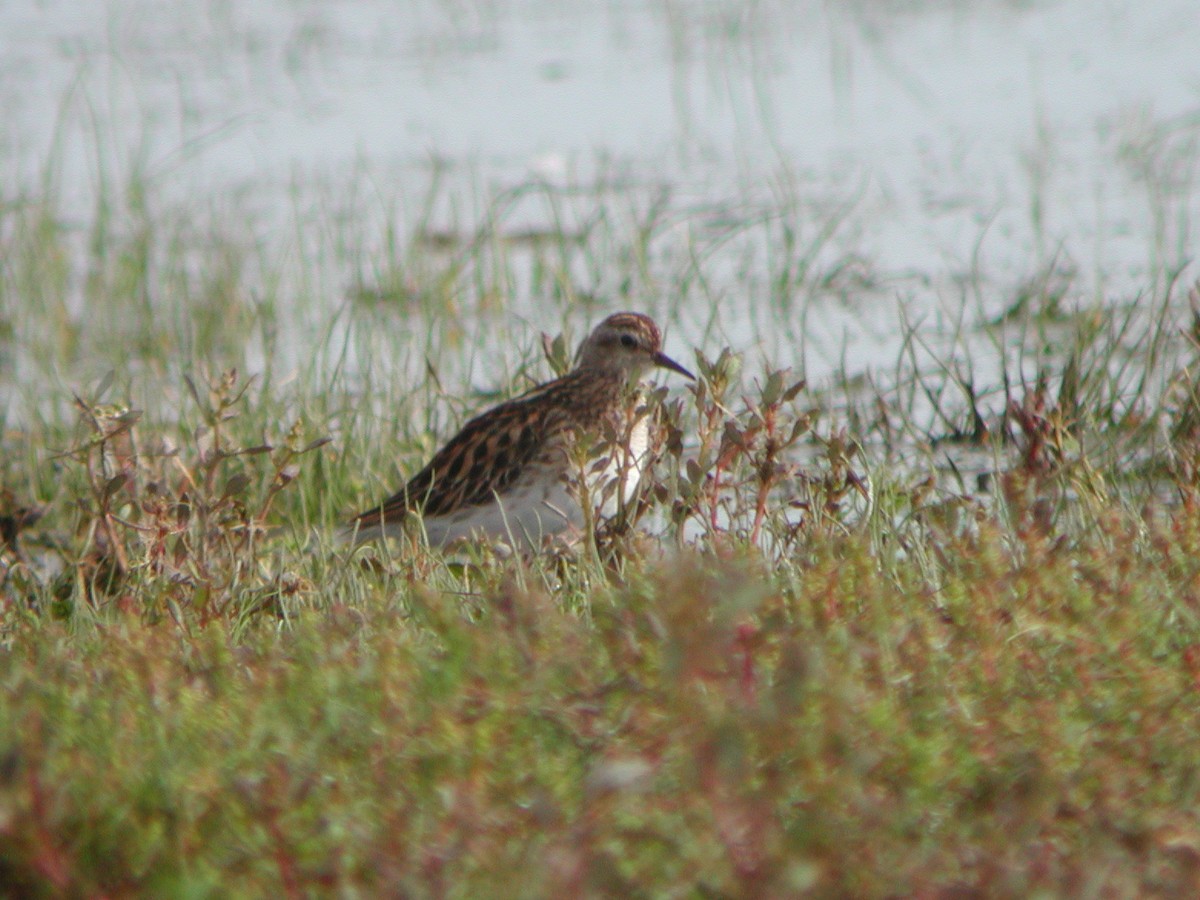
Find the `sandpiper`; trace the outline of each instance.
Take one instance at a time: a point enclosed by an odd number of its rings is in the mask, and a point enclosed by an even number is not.
[[[348,525],[348,534],[356,544],[384,535],[401,535],[418,516],[430,546],[443,547],[465,540],[478,540],[506,547],[537,550],[552,536],[581,529],[633,499],[650,454],[648,411],[637,404],[637,388],[642,377],[655,367],[667,368],[694,380],[692,373],[663,353],[661,332],[651,318],[625,311],[605,318],[581,344],[575,367],[568,373],[474,417],[403,487],[381,503],[357,515]]]

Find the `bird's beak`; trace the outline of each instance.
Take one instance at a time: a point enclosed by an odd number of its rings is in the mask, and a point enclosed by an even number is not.
[[[667,368],[683,375],[689,379],[695,380],[695,376],[684,367],[661,352],[655,352],[652,357],[654,364],[659,367]]]

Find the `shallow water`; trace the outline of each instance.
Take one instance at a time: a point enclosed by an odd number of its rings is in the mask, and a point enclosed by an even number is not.
[[[50,157],[60,159],[59,180],[81,223],[92,214],[101,173],[142,172],[160,193],[184,204],[235,197],[238,210],[252,210],[264,239],[313,228],[324,214],[363,215],[361,243],[378,249],[387,225],[453,253],[471,237],[495,197],[513,191],[497,230],[514,241],[501,314],[482,312],[480,344],[510,361],[473,360],[469,377],[482,384],[511,371],[511,343],[571,321],[577,329],[615,306],[635,304],[673,319],[673,347],[734,345],[758,363],[801,366],[815,385],[835,374],[886,381],[902,366],[905,323],[917,325],[926,365],[967,358],[989,385],[1003,365],[1021,367],[1019,346],[977,326],[1003,316],[1021,282],[1044,268],[1072,272],[1064,307],[1132,303],[1190,258],[1200,212],[1197,144],[1200,134],[1200,22],[1193,0],[1013,2],[648,2],[313,2],[46,2],[0,5],[0,103],[7,190],[40,183]],[[591,305],[553,304],[537,282],[538,239],[587,228],[601,209],[613,234],[657,203],[649,277],[624,296],[604,253],[566,264],[578,293],[595,297]],[[363,269],[349,253],[322,273],[329,308],[288,317],[290,353],[300,360]],[[798,230],[805,275],[778,296],[772,296],[785,224]],[[364,181],[374,219],[342,194],[362,194]],[[423,209],[435,171],[444,186]]]

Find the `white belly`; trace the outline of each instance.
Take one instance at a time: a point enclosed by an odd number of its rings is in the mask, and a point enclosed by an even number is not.
[[[599,448],[599,455],[589,463],[585,474],[586,494],[598,518],[611,518],[620,514],[633,503],[650,462],[649,424],[647,414],[643,414],[625,424],[616,439]]]
[[[480,540],[536,552],[548,539],[566,533],[580,534],[590,520],[591,524],[619,515],[636,499],[638,488],[650,461],[649,427],[646,415],[642,415],[610,440],[601,441],[581,472],[546,471],[532,472],[491,503],[464,509],[449,515],[427,518],[423,522],[428,542],[433,546],[443,547],[465,540]],[[590,517],[584,513],[585,503],[592,509]]]
[[[491,503],[465,509],[450,515],[426,518],[423,523],[427,539],[431,546],[444,547],[465,540],[478,540],[503,544],[511,548],[538,549],[546,539],[569,529],[581,529],[584,519],[578,498],[565,482],[557,481],[515,486],[502,497]]]

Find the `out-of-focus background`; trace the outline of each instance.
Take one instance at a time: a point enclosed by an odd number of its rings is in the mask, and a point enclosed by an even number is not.
[[[1009,314],[1032,279],[1051,282],[1064,307],[1129,303],[1151,294],[1191,259],[1200,195],[1195,147],[1200,128],[1200,21],[1190,0],[893,0],[714,2],[568,2],[460,0],[228,3],[107,2],[84,5],[48,0],[0,7],[0,165],[7,200],[47,193],[79,239],[61,297],[64,317],[86,316],[88,253],[140,218],[201,268],[220,252],[253,256],[237,275],[238,287],[275,311],[273,362],[311,359],[336,313],[348,302],[414,307],[494,347],[569,323],[578,330],[610,308],[643,307],[671,319],[678,341],[722,341],[781,364],[801,366],[813,382],[894,370],[912,326],[939,358],[968,355],[984,381],[996,381],[1018,350],[978,328]],[[341,329],[379,325],[370,313],[339,318]],[[237,351],[262,366],[261,334]],[[485,365],[472,371],[480,383],[503,376]],[[350,369],[370,337],[354,338]],[[437,296],[428,297],[430,268],[440,278]],[[33,300],[9,290],[7,308]],[[85,370],[112,362],[82,355]]]

